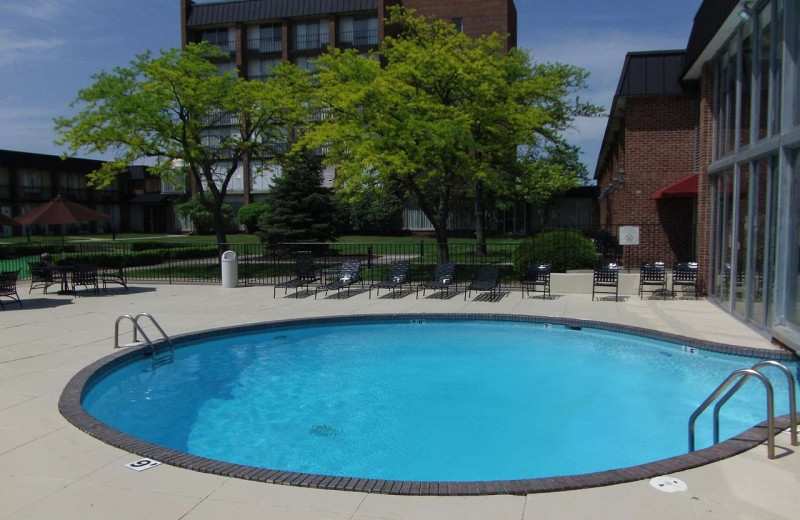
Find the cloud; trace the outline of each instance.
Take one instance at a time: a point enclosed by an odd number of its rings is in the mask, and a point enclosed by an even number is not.
[[[52,142],[54,138],[53,127],[53,118],[58,114],[58,110],[54,108],[19,108],[13,99],[4,99],[0,106],[0,149],[18,150],[43,153],[58,154],[62,151]]]
[[[606,114],[610,110],[627,52],[675,49],[684,48],[686,43],[682,37],[657,34],[620,31],[577,31],[565,30],[556,36],[529,31],[522,35],[518,46],[531,50],[532,59],[537,62],[559,62],[581,67],[591,74],[587,80],[587,89],[579,93],[581,101],[588,102],[604,107]],[[582,151],[581,159],[593,175],[598,153],[604,136],[607,123],[607,117],[577,118],[573,128],[565,132],[565,136],[571,144],[579,146]]]
[[[8,66],[23,58],[28,59],[39,57],[44,53],[62,47],[66,44],[66,39],[54,37],[46,38],[26,38],[18,36],[7,30],[0,30],[0,48],[5,49],[0,55],[0,67]]]
[[[34,19],[47,21],[56,19],[71,7],[72,2],[68,0],[4,0],[0,6],[0,15],[5,16],[21,16]]]

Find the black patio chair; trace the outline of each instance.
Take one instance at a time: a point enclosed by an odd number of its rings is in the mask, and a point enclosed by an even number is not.
[[[95,264],[82,264],[80,265],[76,265],[72,271],[71,280],[72,291],[75,293],[75,288],[79,285],[84,286],[87,291],[90,287],[94,287],[95,294],[99,295],[98,268]]]
[[[449,287],[455,283],[455,279],[456,263],[447,261],[437,263],[434,269],[433,279],[419,283],[416,289],[416,298],[418,298],[420,288],[423,292],[424,297],[427,289],[434,290],[444,291],[444,293],[449,295]]]
[[[118,284],[124,287],[126,291],[129,290],[126,277],[125,270],[127,263],[127,257],[121,257],[116,259],[112,260],[112,264],[103,268],[100,272],[100,279],[102,283],[104,293],[107,289],[107,283],[113,283]]]
[[[393,261],[389,266],[386,278],[382,281],[370,285],[369,292],[369,298],[371,298],[371,292],[374,287],[376,290],[376,296],[379,295],[380,288],[390,289],[394,299],[396,296],[396,289],[406,284],[410,286],[409,275],[410,265],[408,261]]]
[[[347,289],[349,297],[350,288],[355,282],[360,282],[363,289],[363,282],[360,275],[360,261],[356,260],[344,260],[341,265],[335,280],[323,286],[318,286],[315,291],[315,300],[320,290],[324,290],[326,295],[329,290],[337,290],[337,299],[342,289]]]
[[[641,265],[640,269],[639,284],[639,288],[638,292],[640,299],[643,297],[644,292],[650,292],[651,294],[659,292],[664,296],[667,291],[667,282],[666,271],[664,262],[648,262]]]
[[[522,277],[521,284],[522,288],[521,295],[524,299],[525,291],[530,296],[531,291],[536,292],[541,291],[544,297],[550,297],[550,286],[551,264],[547,263],[529,262],[526,267]]]
[[[618,289],[619,273],[619,266],[614,262],[595,267],[593,274],[592,301],[594,301],[596,293],[614,294],[615,301],[619,301]]]
[[[679,262],[674,264],[673,268],[671,290],[672,297],[674,298],[676,293],[676,286],[684,293],[687,287],[694,290],[696,300],[699,294],[698,279],[698,267],[697,262]]]
[[[58,284],[61,281],[56,276],[53,270],[46,263],[39,261],[28,262],[29,269],[31,276],[31,283],[29,289],[29,295],[34,288],[43,288],[43,293],[47,294],[47,288],[52,285]]]
[[[295,295],[301,287],[305,287],[308,292],[310,285],[320,280],[320,276],[318,275],[313,254],[310,252],[304,251],[298,253],[295,263],[295,275],[292,279],[276,284],[273,289],[273,297],[275,297],[277,288],[285,288],[284,294],[286,295],[289,288],[295,288]]]
[[[15,271],[0,271],[0,297],[7,297],[18,302],[22,309],[23,305],[16,288],[19,270]],[[0,300],[0,308],[4,309],[4,304]]]
[[[470,284],[467,286],[464,298],[466,300],[467,296],[470,295],[473,290],[478,291],[489,292],[492,299],[498,294],[500,288],[499,281],[500,271],[498,266],[489,266],[485,265],[479,267],[479,268]]]

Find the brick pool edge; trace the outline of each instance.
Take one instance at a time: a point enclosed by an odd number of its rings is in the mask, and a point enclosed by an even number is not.
[[[88,389],[105,374],[120,366],[148,355],[149,347],[145,346],[116,352],[95,362],[78,372],[67,384],[59,399],[59,411],[70,423],[91,436],[120,449],[173,466],[211,474],[267,483],[334,490],[401,495],[457,496],[506,494],[519,495],[597,487],[641,480],[694,468],[722,460],[752,449],[767,440],[766,422],[757,425],[728,440],[701,450],[636,466],[578,475],[514,480],[457,482],[451,481],[395,481],[290,472],[229,463],[192,455],[141,440],[115,429],[96,419],[83,408],[82,399]],[[781,361],[797,360],[792,352],[726,345],[645,329],[595,321],[539,316],[472,314],[421,314],[417,313],[343,316],[286,320],[215,329],[173,337],[176,349],[189,342],[232,333],[295,326],[365,321],[430,320],[458,321],[463,320],[480,320],[550,324],[601,329],[670,342],[707,351]],[[790,426],[787,415],[776,418],[775,424],[778,431]]]

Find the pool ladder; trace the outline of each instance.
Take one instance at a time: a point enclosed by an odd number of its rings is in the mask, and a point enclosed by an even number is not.
[[[689,420],[689,452],[693,452],[695,448],[695,424],[697,417],[732,384],[736,382],[725,395],[720,398],[714,408],[713,415],[713,444],[719,443],[719,415],[721,407],[753,376],[762,382],[766,390],[766,396],[768,444],[768,459],[775,459],[774,398],[774,392],[771,382],[759,370],[771,366],[778,368],[786,375],[788,382],[789,395],[791,444],[798,447],[797,417],[795,387],[795,379],[790,370],[784,365],[775,361],[762,361],[747,369],[742,369],[732,372],[706,400],[694,411]]]
[[[151,314],[143,312],[133,316],[127,314],[119,316],[116,320],[115,325],[115,335],[114,348],[120,348],[119,341],[119,325],[121,321],[126,320],[130,321],[133,326],[133,343],[124,346],[137,346],[144,343],[137,338],[140,333],[145,342],[150,348],[154,367],[170,363],[174,360],[174,349],[172,341]],[[139,323],[140,318],[148,318],[160,333],[164,341],[168,348],[158,349],[156,345],[152,342],[144,331]]]

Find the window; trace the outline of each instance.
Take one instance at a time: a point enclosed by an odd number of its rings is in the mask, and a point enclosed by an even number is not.
[[[257,53],[277,53],[282,51],[282,26],[279,24],[264,24],[266,25],[252,26],[248,28],[248,50]]]
[[[40,200],[49,198],[51,190],[51,179],[49,171],[22,169],[19,170],[20,182],[23,194],[23,198]]]
[[[458,32],[463,32],[463,18],[452,18],[451,21],[455,27]]]
[[[759,37],[760,41],[759,54],[759,68],[757,81],[759,93],[758,122],[758,138],[761,139],[767,137],[768,122],[769,115],[770,85],[770,66],[773,46],[771,42],[772,36],[772,25],[771,6],[768,4],[759,14]]]
[[[739,103],[741,110],[740,139],[739,142],[740,146],[747,146],[750,142],[750,133],[752,86],[753,58],[753,22],[749,21],[744,23],[743,27],[741,61],[741,99]]]
[[[316,72],[315,59],[312,57],[298,57],[294,59],[293,58],[292,62],[299,67],[312,73]]]
[[[800,291],[798,287],[800,275],[800,215],[794,210],[790,215],[789,237],[790,243],[788,248],[789,254],[789,259],[787,273],[787,279],[786,320],[797,326],[800,326]],[[792,163],[793,177],[791,191],[791,207],[796,208],[800,207],[800,150],[795,150],[792,155]]]
[[[378,41],[378,17],[362,16],[364,17],[342,17],[339,21],[339,36],[338,45],[342,47],[368,47],[377,45]]]
[[[248,65],[248,78],[254,80],[264,80],[273,75],[273,69],[283,60],[275,58],[277,59],[263,59],[259,60],[257,59],[249,60]]]
[[[216,66],[218,70],[218,75],[223,75],[226,73],[231,73],[234,77],[238,77],[238,70],[234,62],[227,62],[225,63],[217,63]]]
[[[328,35],[329,25],[326,19],[304,22],[298,22],[293,25],[293,37],[294,45],[293,49],[298,51],[307,50],[318,50],[328,45],[329,41]]]
[[[208,29],[203,32],[201,38],[202,40],[218,46],[223,53],[235,53],[235,41],[229,37],[229,28],[218,28],[216,29]]]
[[[781,105],[783,57],[783,40],[784,36],[783,31],[783,0],[775,0],[776,10],[775,26],[774,30],[776,34],[775,38],[776,44],[774,50],[774,63],[772,71],[773,81],[773,86],[772,90],[774,94],[771,101],[772,115],[772,119],[771,134],[776,134],[780,132],[781,124]]]

